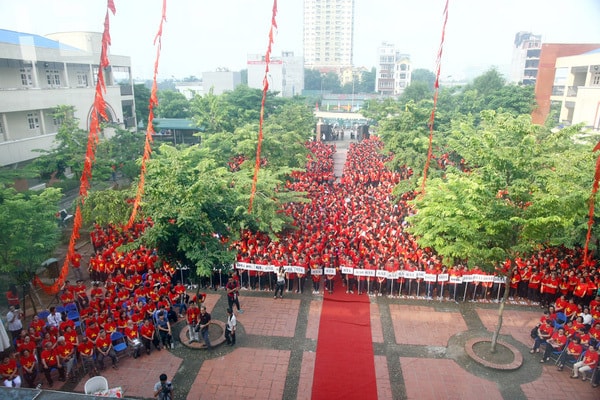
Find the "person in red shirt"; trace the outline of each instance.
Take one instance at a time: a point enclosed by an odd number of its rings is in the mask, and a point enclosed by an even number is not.
[[[88,372],[90,377],[94,376],[99,374],[95,364],[94,355],[94,345],[85,335],[82,339],[81,343],[77,346],[77,350],[80,356],[84,370]]]
[[[158,340],[155,336],[155,329],[154,325],[150,321],[150,319],[145,319],[143,324],[140,328],[140,333],[142,342],[145,348],[148,355],[151,353],[151,347],[153,343],[158,351],[160,349]]]
[[[17,351],[22,354],[25,350],[29,350],[30,354],[35,354],[36,347],[36,343],[32,340],[30,336],[26,335],[24,337],[22,342],[18,343],[17,347]]]
[[[54,367],[58,370],[59,376],[59,381],[65,381],[65,371],[64,367],[60,362],[59,358],[56,352],[52,347],[52,343],[46,343],[45,347],[40,356],[42,368],[47,381],[49,386],[52,387],[54,383],[51,376],[51,371]]]
[[[72,380],[75,378],[72,372],[75,361],[75,348],[72,344],[67,342],[64,336],[60,336],[58,340],[56,348],[56,352],[59,358],[60,362],[66,369],[66,377]]]
[[[28,387],[32,388],[36,388],[36,382],[38,371],[38,364],[34,352],[29,351],[28,349],[24,349],[21,355],[20,360],[22,372],[23,377],[26,382]]]
[[[542,363],[548,362],[553,352],[562,351],[568,339],[565,333],[564,328],[560,328],[552,334],[551,338],[547,339],[546,344],[546,348],[543,355],[542,359],[539,361]]]
[[[597,350],[595,346],[590,346],[583,357],[583,359],[575,363],[573,367],[573,375],[571,375],[571,378],[576,379],[578,378],[578,374],[582,372],[582,380],[585,381],[586,379],[586,372],[594,370],[598,364],[599,359],[599,355]]]
[[[583,351],[583,347],[581,346],[579,338],[576,336],[572,338],[572,339],[567,346],[566,350],[562,352],[557,361],[557,370],[562,371],[564,367],[565,362],[570,361],[576,362],[579,357]]]
[[[90,320],[88,324],[88,326],[85,331],[85,335],[94,345],[98,337],[100,330],[99,326],[97,324],[94,320]]]
[[[116,370],[118,369],[117,361],[118,362],[116,353],[113,347],[112,342],[110,337],[104,329],[101,329],[95,343],[97,352],[96,354],[97,360],[99,366],[101,371],[105,369],[104,360],[106,357],[110,357],[112,362],[112,368]]]
[[[132,320],[127,320],[127,325],[124,331],[124,335],[127,337],[128,345],[133,348],[133,356],[135,360],[138,356],[139,357],[142,344],[138,328]]]
[[[539,348],[541,344],[546,342],[552,335],[554,329],[552,323],[551,319],[546,319],[544,323],[538,327],[537,334],[534,340],[534,344],[529,353],[539,352]]]
[[[75,277],[79,280],[83,279],[81,271],[81,263],[82,257],[80,253],[76,251],[74,251],[69,260],[71,264]]]
[[[0,375],[2,378],[5,387],[14,387],[18,388],[21,387],[21,378],[19,374],[19,371],[16,360],[14,354],[11,356],[5,356],[2,363],[0,365]]]
[[[41,319],[36,315],[34,315],[32,321],[29,326],[33,328],[38,335],[41,333],[45,332],[46,326],[46,321]]]
[[[198,319],[200,312],[200,310],[195,302],[191,302],[186,312],[186,318],[188,326],[189,338],[189,343],[195,342],[199,342],[199,337],[198,332],[196,332],[194,328],[198,323]]]

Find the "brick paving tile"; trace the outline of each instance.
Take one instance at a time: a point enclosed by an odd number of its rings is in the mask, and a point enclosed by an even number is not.
[[[515,339],[527,346],[531,346],[532,342],[530,334],[531,329],[538,323],[543,312],[512,310],[504,310],[503,315],[503,322],[501,330],[501,334],[511,335]],[[493,331],[497,325],[498,315],[498,309],[477,309],[476,312],[487,330]]]
[[[483,379],[470,374],[462,369],[452,360],[440,359],[438,360],[400,357],[400,361],[406,389],[407,400],[438,400],[442,399],[471,400],[478,400],[482,399],[491,400],[502,400],[502,396],[495,383]]]
[[[521,389],[529,400],[563,400],[567,399],[571,400],[596,400],[600,399],[600,388],[592,388],[589,381],[585,382],[569,378],[570,372],[566,367],[564,371],[557,371],[555,366],[552,364],[543,367],[543,373],[536,381],[521,385]]]
[[[382,325],[381,321],[380,308],[379,304],[375,303],[370,303],[370,313],[371,327],[372,341],[375,343],[383,343],[384,341]]]
[[[300,305],[300,300],[292,299],[280,299],[253,297],[240,298],[243,312],[245,313],[236,315],[239,323],[243,324],[245,330],[247,334],[255,335],[292,337],[294,336],[298,313]]]
[[[188,400],[233,399],[282,399],[291,351],[263,349],[237,348],[231,353],[219,358],[205,361],[187,396]]]
[[[466,324],[460,313],[456,312],[437,312],[433,307],[408,305],[390,304],[390,310],[395,336],[397,343],[402,344],[441,346],[446,346],[450,337],[459,332],[467,330]]]
[[[308,312],[308,317],[306,329],[306,338],[316,340],[318,339],[318,334],[320,323],[320,318],[322,305],[322,301],[311,301]]]
[[[123,389],[125,396],[145,398],[151,398],[153,393],[153,386],[159,379],[160,373],[166,373],[171,380],[177,372],[183,360],[166,350],[154,351],[149,355],[144,354],[140,357],[136,359],[132,357],[122,357],[118,363],[119,369],[115,370],[110,367],[110,361],[105,362],[106,370],[100,373],[107,379],[110,387],[120,387]],[[74,391],[83,393],[85,383],[88,378],[87,376],[79,382]]]
[[[377,385],[377,396],[379,400],[389,400],[393,399],[392,395],[390,378],[389,377],[389,371],[386,356],[375,356],[375,369]]]
[[[296,400],[311,400],[314,367],[316,358],[316,352],[303,352],[303,356],[302,360],[299,380],[298,389]]]

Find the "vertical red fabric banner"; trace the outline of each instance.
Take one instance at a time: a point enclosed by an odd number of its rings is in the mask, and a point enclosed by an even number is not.
[[[433,105],[428,124],[429,126],[429,138],[428,153],[423,173],[423,178],[421,190],[421,195],[424,195],[427,177],[432,155],[432,146],[434,125],[439,89],[439,81],[441,70],[441,65],[443,50],[443,46],[445,38],[445,33],[448,16],[449,0],[446,0],[443,15],[443,22],[441,39],[437,56],[435,77],[436,76],[434,87],[434,98]]]
[[[600,154],[597,158],[596,163],[592,192],[590,196],[589,203],[589,210],[588,227],[584,249],[584,260],[583,265],[584,267],[588,266],[589,260],[589,256],[588,251],[589,247],[589,243],[591,239],[591,234],[594,222],[595,204],[597,194],[600,184]],[[600,150],[600,142],[594,147],[593,152]]]
[[[264,108],[265,108],[266,96],[269,88],[268,77],[270,58],[272,47],[274,30],[277,29],[276,17],[277,13],[277,0],[274,0],[272,10],[271,26],[269,32],[269,40],[267,50],[265,56],[266,67],[265,68],[265,74],[263,80],[263,91],[261,104],[258,139],[257,142],[256,158],[253,178],[248,211],[250,214],[252,211],[253,205],[260,166],[261,148],[263,136]]]
[[[140,175],[136,194],[131,215],[126,226],[127,230],[131,228],[135,221],[139,207],[144,191],[146,168],[146,164],[151,155],[151,144],[153,141],[154,128],[153,130],[154,108],[158,106],[157,89],[157,77],[162,43],[163,23],[166,22],[166,0],[163,0],[162,9],[162,15],[158,30],[154,40],[154,44],[157,48],[156,56],[154,65],[153,82],[149,104],[149,114],[146,132],[145,141],[144,152],[142,157]]]
[[[109,120],[106,111],[106,103],[104,97],[106,91],[106,87],[103,73],[110,64],[108,57],[108,49],[111,44],[110,31],[110,11],[114,16],[116,13],[116,8],[113,0],[107,0],[107,9],[104,21],[104,30],[102,35],[101,50],[94,101],[92,108],[90,126],[83,170],[81,175],[79,193],[79,197],[80,203],[77,205],[74,216],[73,229],[70,239],[67,254],[57,280],[51,285],[46,285],[36,276],[33,283],[37,285],[48,294],[53,294],[57,293],[64,282],[68,273],[69,262],[72,258],[75,251],[75,245],[80,236],[80,230],[82,222],[81,211],[80,207],[83,205],[87,197],[89,189],[91,185],[93,164],[95,160],[95,153],[97,145],[99,141],[100,123],[100,116],[105,120]]]

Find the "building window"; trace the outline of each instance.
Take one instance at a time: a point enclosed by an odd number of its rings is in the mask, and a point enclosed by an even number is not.
[[[596,72],[592,77],[591,84],[591,86],[600,86],[600,72]]]
[[[3,138],[5,131],[4,133],[4,128],[2,120],[0,120],[0,136],[2,136]]]
[[[54,117],[53,120],[53,125],[56,127],[61,126],[64,120],[63,117],[57,117],[59,118]]]
[[[88,78],[87,74],[82,72],[78,72],[77,75],[77,85],[80,87],[87,87],[88,85]]]
[[[54,87],[60,86],[60,75],[58,70],[46,70],[46,72],[47,82],[49,86]]]
[[[32,86],[32,72],[31,68],[22,68],[20,69],[20,73],[21,81],[23,86]]]
[[[28,113],[27,116],[27,121],[29,130],[35,130],[39,128],[39,120],[37,114],[32,113]]]

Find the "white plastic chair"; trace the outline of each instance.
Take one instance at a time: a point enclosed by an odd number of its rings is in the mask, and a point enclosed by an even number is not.
[[[96,376],[87,380],[84,387],[85,394],[93,394],[105,390],[109,390],[108,382],[106,378],[102,376]]]

